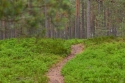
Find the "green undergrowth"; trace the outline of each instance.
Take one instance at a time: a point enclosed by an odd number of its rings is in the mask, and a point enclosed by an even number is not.
[[[72,39],[72,40],[54,39],[45,39],[27,38],[24,38],[20,39],[12,39],[0,40],[0,83],[47,83],[48,81],[47,76],[46,78],[45,74],[50,67],[57,62],[70,53],[70,48],[72,44],[75,44],[80,42],[83,40]]]
[[[25,56],[21,57],[23,56],[18,57],[14,56],[8,56],[10,57],[5,56],[0,58],[0,83],[47,83],[47,78],[44,76],[47,71],[50,66],[56,62],[58,62],[56,61],[62,58],[56,55],[48,54],[40,54],[42,55],[30,56]]]
[[[62,70],[62,74],[63,74],[65,79],[65,83],[125,83],[125,39],[121,38],[115,38],[111,37],[109,38],[98,38],[85,40],[83,43],[85,45],[85,49],[83,53],[77,55],[76,58],[75,58],[70,61],[64,66]]]
[[[0,55],[3,56],[8,55],[6,56],[17,55],[18,53],[19,57],[21,55],[29,55],[29,56],[31,55],[45,53],[49,53],[56,54],[65,55],[69,53],[69,49],[68,49],[65,47],[64,46],[65,40],[58,39],[52,40],[54,39],[39,39],[39,40],[35,38],[26,38],[24,39],[16,40],[18,39],[1,40],[0,43],[0,47],[1,45],[0,52],[1,50]]]

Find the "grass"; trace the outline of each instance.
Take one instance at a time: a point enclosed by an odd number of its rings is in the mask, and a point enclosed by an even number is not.
[[[125,81],[125,40],[122,38],[116,38],[118,39],[110,38],[97,38],[93,39],[85,40],[84,43],[86,46],[86,48],[83,53],[77,55],[76,58],[75,58],[67,63],[63,68],[62,71],[63,76],[64,74],[65,83],[124,83]]]

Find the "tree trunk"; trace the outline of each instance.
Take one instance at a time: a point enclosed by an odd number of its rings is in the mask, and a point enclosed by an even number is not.
[[[76,18],[75,22],[76,20],[75,25],[75,38],[80,38],[80,0],[76,0]]]
[[[5,39],[6,35],[6,33],[5,29],[6,31],[5,22],[6,21],[2,20],[2,26],[3,30],[2,28],[3,32],[3,38],[1,39]]]
[[[87,3],[87,38],[91,38],[91,31],[90,18],[90,8],[91,4],[90,6],[90,0],[88,0]]]
[[[81,29],[82,33],[82,38],[86,38],[86,30],[84,24],[85,24],[84,21],[85,23],[84,18],[84,0],[82,2],[82,31]]]
[[[49,26],[48,28],[48,23],[47,10],[47,6],[44,7],[45,15],[45,23],[46,33],[46,37],[49,37],[49,28],[48,30]]]

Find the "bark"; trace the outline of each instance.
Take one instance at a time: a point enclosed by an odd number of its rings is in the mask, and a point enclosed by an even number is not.
[[[90,6],[90,0],[88,0],[87,3],[87,38],[91,38],[91,31],[90,18],[90,8],[91,4]]]
[[[76,14],[75,27],[75,38],[80,38],[80,0],[76,0]]]
[[[85,20],[84,15],[85,17],[84,12],[84,1],[82,1],[82,31],[81,29],[82,33],[82,37],[80,38],[86,38],[86,31],[84,23],[85,24],[84,18]]]
[[[93,12],[92,14],[91,17],[92,15],[91,20],[91,32],[93,38],[95,35],[95,16]]]
[[[49,28],[48,30],[49,26],[48,28],[48,23],[47,10],[47,6],[44,7],[45,15],[45,23],[46,33],[46,37],[49,37]]]
[[[3,38],[1,39],[5,39],[6,37],[6,33],[5,29],[6,31],[5,22],[6,21],[2,20],[2,26],[3,30],[2,28],[3,34]]]

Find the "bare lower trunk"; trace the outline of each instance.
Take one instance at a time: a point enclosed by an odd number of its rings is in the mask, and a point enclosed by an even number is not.
[[[87,38],[91,38],[91,31],[90,18],[90,0],[88,0],[87,3]]]
[[[6,35],[5,31],[6,33],[5,28],[5,22],[6,21],[2,20],[2,26],[3,30],[2,28],[3,34],[3,38],[4,40]]]
[[[46,37],[49,37],[49,28],[48,30],[49,26],[48,28],[48,20],[47,13],[47,9],[46,5],[44,9],[45,13],[45,23],[46,33]]]
[[[86,38],[86,31],[85,27],[84,23],[85,25],[84,16],[84,0],[82,3],[82,31],[81,29],[82,33],[82,38]]]

